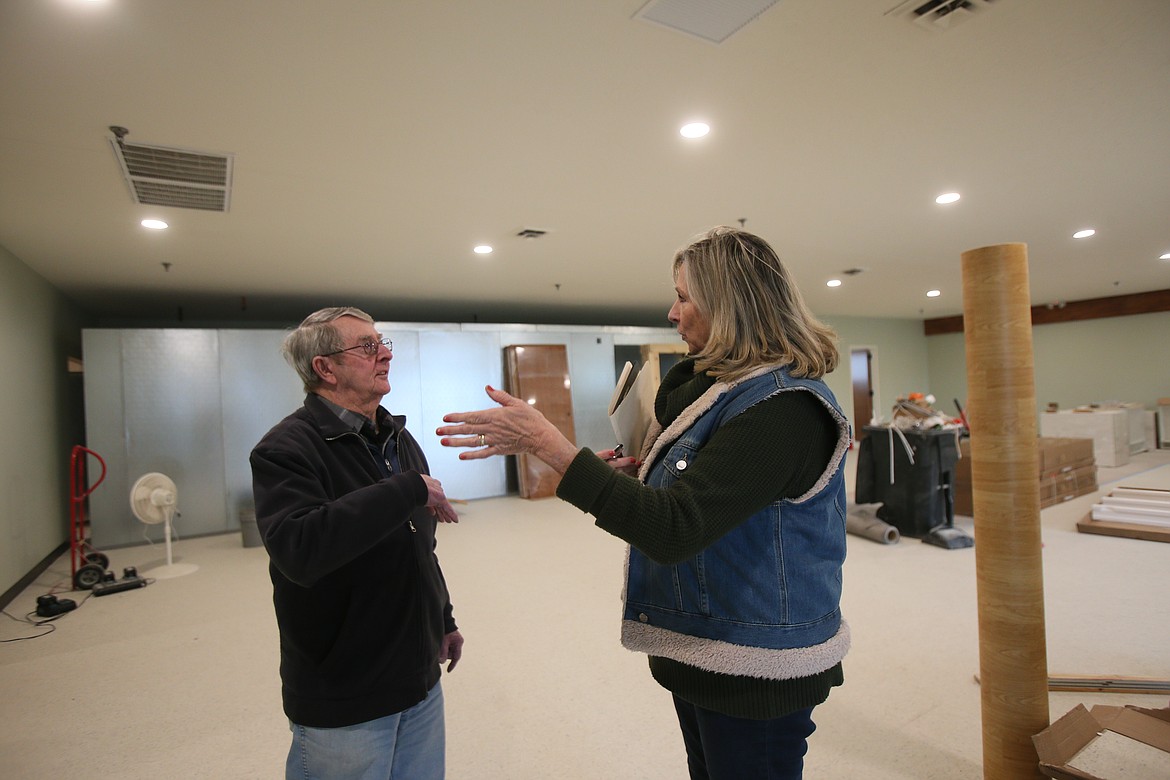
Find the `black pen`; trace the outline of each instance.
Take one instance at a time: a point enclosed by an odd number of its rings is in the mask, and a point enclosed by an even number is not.
[[[606,459],[607,462],[615,460],[620,458],[624,456],[623,449],[623,444],[619,444],[614,448],[612,456]]]

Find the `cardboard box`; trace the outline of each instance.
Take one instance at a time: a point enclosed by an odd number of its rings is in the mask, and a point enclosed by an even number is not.
[[[1124,465],[1130,460],[1130,431],[1129,410],[1100,408],[1040,414],[1040,432],[1043,437],[1089,438],[1093,440],[1093,454],[1097,466],[1111,468]]]
[[[956,515],[971,516],[973,511],[970,438],[961,438],[959,444],[960,456],[954,466],[952,473],[952,487],[953,510]]]
[[[1093,439],[1089,438],[1038,438],[1039,458],[1039,474],[1043,476],[1070,470],[1094,463]]]
[[[1091,464],[1066,471],[1061,471],[1040,478],[1040,507],[1045,508],[1096,491],[1098,487],[1096,466]]]
[[[1093,454],[1093,440],[1084,438],[1061,438],[1043,437],[1037,439],[1038,455],[1038,477],[1040,481],[1040,507],[1045,508],[1098,490],[1097,470]],[[960,444],[960,459],[956,462],[952,476],[952,488],[955,515],[971,516],[973,512],[970,439],[961,439]]]
[[[1038,457],[1038,477],[1069,471],[1089,465],[1095,465],[1093,450],[1093,440],[1085,438],[1060,438],[1042,437],[1037,439]],[[960,442],[960,458],[956,465],[954,480],[970,483],[970,467],[971,447],[969,438],[962,438]]]
[[[1134,707],[1094,706],[1091,712],[1079,703],[1075,708],[1033,738],[1039,760],[1039,769],[1045,776],[1059,780],[1163,780],[1170,776],[1170,708],[1157,710]]]

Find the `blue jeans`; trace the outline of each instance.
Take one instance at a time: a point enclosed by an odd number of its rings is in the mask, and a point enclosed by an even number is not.
[[[803,758],[807,750],[807,739],[816,728],[811,718],[812,707],[779,718],[763,720],[746,719],[724,715],[693,705],[674,696],[675,706],[688,756],[690,780],[801,780],[803,769]]]
[[[286,780],[442,780],[445,775],[445,732],[443,696],[440,684],[436,683],[423,701],[400,713],[347,727],[317,728],[289,723],[293,736],[286,764]]]

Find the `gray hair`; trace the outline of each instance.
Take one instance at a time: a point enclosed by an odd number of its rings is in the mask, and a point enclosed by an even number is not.
[[[351,316],[369,323],[374,323],[373,317],[361,310],[353,307],[329,307],[317,311],[309,315],[293,330],[284,339],[281,350],[285,359],[294,369],[302,380],[306,394],[314,391],[321,383],[321,377],[314,371],[312,363],[315,357],[343,349],[342,337],[333,324],[340,317]]]

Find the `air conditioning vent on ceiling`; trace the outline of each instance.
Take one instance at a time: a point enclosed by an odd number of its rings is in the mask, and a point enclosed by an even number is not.
[[[948,30],[980,13],[992,5],[993,0],[904,0],[886,13],[906,18],[923,28],[939,31]]]
[[[773,6],[779,0],[650,0],[635,13],[633,18],[640,19],[717,44],[721,43]]]
[[[135,203],[223,212],[227,212],[230,204],[230,192],[234,155],[128,142],[119,137],[109,139]]]

